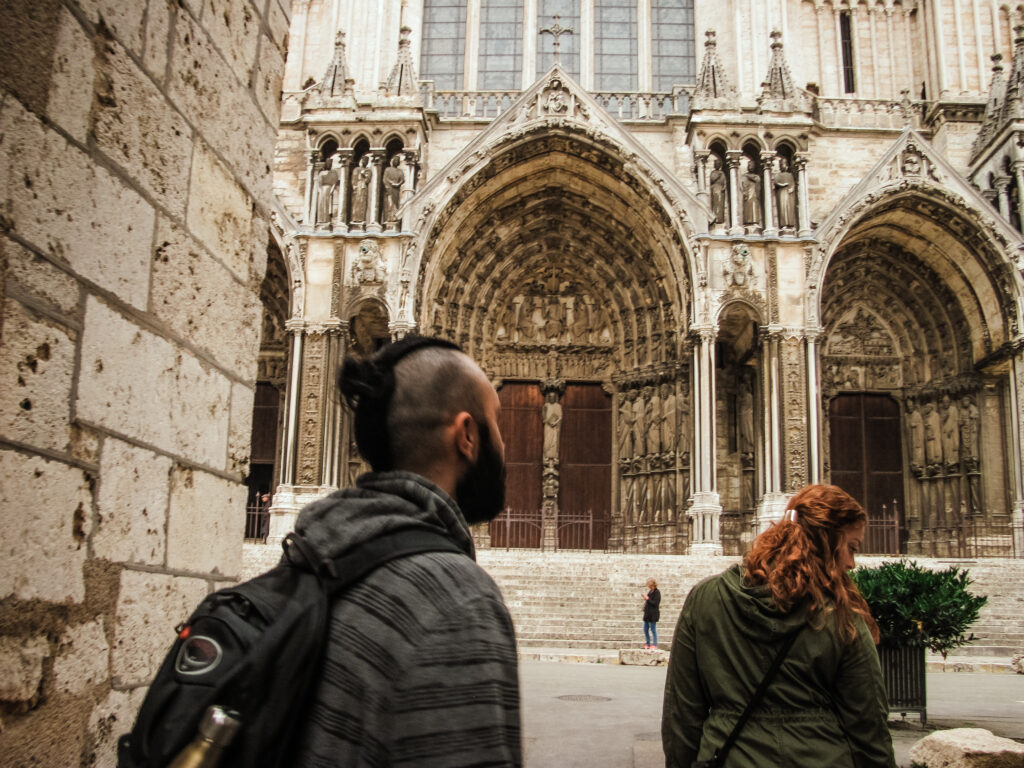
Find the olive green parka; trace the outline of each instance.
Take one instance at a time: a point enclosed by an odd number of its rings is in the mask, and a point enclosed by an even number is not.
[[[667,768],[689,768],[694,760],[707,760],[724,741],[774,659],[783,638],[793,632],[800,632],[777,674],[725,761],[727,768],[896,768],[887,723],[887,703],[877,652],[866,624],[857,616],[857,637],[850,643],[841,642],[833,614],[826,615],[822,629],[809,627],[804,608],[785,615],[773,607],[767,587],[744,587],[742,566],[737,565],[696,585],[688,595],[674,634],[665,692],[662,731]]]

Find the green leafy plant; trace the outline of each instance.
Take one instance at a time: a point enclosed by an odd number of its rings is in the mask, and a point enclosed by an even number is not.
[[[975,638],[967,630],[978,618],[980,610],[987,602],[987,597],[972,595],[966,589],[971,583],[967,570],[952,566],[943,570],[928,570],[911,561],[885,562],[878,568],[859,568],[851,574],[879,626],[882,645],[898,647],[926,647],[945,658],[949,651],[969,643]]]

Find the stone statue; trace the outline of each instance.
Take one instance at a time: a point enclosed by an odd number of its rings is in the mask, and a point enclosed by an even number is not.
[[[664,382],[661,388],[662,395],[661,400],[662,407],[661,430],[661,450],[667,453],[676,451],[676,429],[677,413],[676,398],[673,385]]]
[[[544,311],[544,321],[543,326],[545,335],[548,341],[559,342],[563,334],[562,304],[557,297],[549,297],[546,303]]]
[[[921,413],[913,398],[908,398],[906,405],[911,451],[911,471],[919,477],[923,472],[925,467],[925,455],[924,426]]]
[[[733,245],[729,260],[723,266],[723,272],[728,286],[737,287],[742,287],[747,284],[753,273],[753,267],[751,262],[749,249],[744,243],[738,243]]]
[[[331,223],[336,191],[339,183],[339,174],[336,167],[339,160],[338,154],[335,153],[325,161],[324,167],[318,172],[317,181],[316,224]]]
[[[632,401],[633,417],[632,424],[634,456],[642,456],[646,454],[646,437],[644,417],[645,407],[644,397],[636,392],[631,399]]]
[[[968,471],[976,471],[980,457],[979,448],[979,412],[972,396],[966,394],[960,401],[960,429],[961,451],[965,464],[969,464]]]
[[[927,466],[929,474],[936,474],[942,466],[941,419],[932,402],[926,402],[922,407],[922,418],[924,425],[925,453]]]
[[[387,266],[376,240],[367,238],[360,243],[358,255],[356,256],[351,270],[352,282],[357,285],[366,284],[379,284],[385,281],[387,273]]]
[[[368,191],[372,175],[372,171],[369,166],[369,156],[363,156],[352,173],[351,213],[350,224],[357,225],[363,225],[367,219],[369,198]]]
[[[755,169],[753,160],[748,157],[744,157],[745,171],[741,178],[741,184],[743,224],[751,226],[761,226],[763,221],[761,203],[761,178]]]
[[[664,417],[659,388],[656,386],[651,389],[650,397],[648,401],[647,412],[649,414],[648,425],[648,452],[654,454],[659,454],[664,450],[661,438],[663,432],[662,425]]]
[[[550,390],[545,396],[545,402],[543,407],[542,416],[544,426],[543,439],[543,455],[545,460],[552,459],[556,461],[559,459],[559,449],[560,427],[562,419],[562,407],[558,401],[558,393]]]
[[[712,156],[712,169],[709,176],[710,201],[713,219],[712,223],[716,224],[727,225],[727,178],[725,173],[722,169],[722,161],[718,156]]]
[[[774,174],[773,182],[775,189],[778,223],[778,227],[792,229],[796,227],[795,186],[795,178],[789,170],[787,158],[779,157],[779,170]]]
[[[405,181],[405,175],[400,167],[401,158],[397,155],[393,157],[383,173],[384,199],[384,219],[389,228],[392,227],[397,228],[397,212],[400,205],[402,188]]]
[[[942,418],[942,444],[946,470],[955,471],[958,467],[960,459],[959,428],[959,410],[956,405],[947,395],[943,395],[941,402]]]
[[[625,458],[629,458],[632,454],[632,444],[631,439],[633,431],[633,414],[631,398],[636,396],[634,392],[620,394],[618,418],[619,440],[618,455],[620,459]]]
[[[742,454],[753,454],[755,446],[754,417],[754,406],[753,395],[749,380],[741,381],[741,389],[737,398],[738,438],[739,449]]]

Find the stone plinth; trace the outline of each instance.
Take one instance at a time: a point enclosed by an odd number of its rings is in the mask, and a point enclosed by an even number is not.
[[[913,763],[932,768],[1019,768],[1024,765],[1024,745],[1007,738],[999,737],[984,729],[970,728],[961,728],[933,733],[916,743],[910,750],[910,756]]]
[[[668,652],[657,649],[621,649],[619,652],[619,663],[623,665],[650,666],[664,666],[668,664],[669,656]]]

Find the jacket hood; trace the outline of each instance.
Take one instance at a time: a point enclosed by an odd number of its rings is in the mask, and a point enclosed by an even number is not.
[[[322,557],[332,559],[346,554],[359,545],[396,530],[418,528],[440,533],[449,537],[475,560],[475,549],[469,528],[455,501],[441,489],[421,476],[410,472],[393,471],[364,474],[357,479],[355,487],[343,489],[307,505],[298,516],[295,529]]]
[[[742,565],[737,564],[723,573],[721,579],[716,580],[716,586],[720,593],[721,603],[738,631],[745,635],[762,640],[778,638],[789,634],[805,624],[807,620],[806,609],[801,606],[785,614],[774,606],[769,589],[765,586],[745,586],[743,579],[745,571]]]

